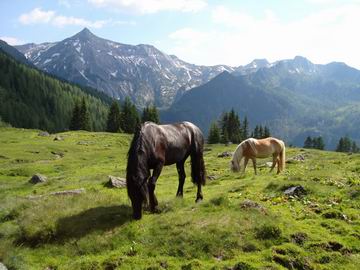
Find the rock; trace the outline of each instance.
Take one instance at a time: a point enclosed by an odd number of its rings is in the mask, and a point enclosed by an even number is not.
[[[85,189],[83,188],[78,189],[73,190],[59,191],[50,193],[50,195],[75,195],[80,194],[85,192]]]
[[[267,167],[271,168],[273,163],[271,162],[267,162],[265,163]]]
[[[51,151],[52,154],[55,155],[56,158],[60,158],[64,157],[64,153],[60,152]]]
[[[109,175],[109,180],[106,184],[107,187],[114,188],[122,188],[126,187],[126,179],[122,178]]]
[[[0,262],[0,270],[7,270],[7,268],[4,264]]]
[[[228,157],[232,156],[233,153],[228,151],[226,151],[217,155],[219,156],[217,157]]]
[[[214,175],[207,175],[207,179],[211,181],[216,180],[218,177]]]
[[[240,205],[241,208],[246,209],[258,209],[264,212],[266,211],[266,208],[256,202],[252,201],[248,199],[245,199]]]
[[[299,197],[307,194],[306,189],[305,191],[304,187],[300,186],[295,186],[287,188],[284,192],[285,195],[290,196],[294,196]]]
[[[47,137],[51,135],[46,131],[40,131],[38,134],[38,136]]]
[[[80,141],[76,144],[81,145],[86,145],[87,147],[88,143],[89,142],[81,141]]]
[[[39,174],[34,174],[36,175],[33,175],[29,181],[29,182],[33,184],[42,183],[47,181],[47,177],[43,175]]]
[[[287,163],[291,163],[295,161],[304,162],[306,158],[305,154],[299,154],[295,156],[290,158],[285,162]]]
[[[297,244],[300,245],[302,245],[306,242],[308,238],[307,234],[303,232],[298,232],[291,235],[291,237],[292,241]]]
[[[54,141],[61,141],[64,139],[62,137],[57,135],[56,137],[55,135]]]

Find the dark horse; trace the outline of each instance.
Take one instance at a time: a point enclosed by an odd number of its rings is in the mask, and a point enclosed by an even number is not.
[[[191,170],[192,180],[197,186],[197,195],[196,202],[203,199],[201,188],[205,183],[205,167],[203,157],[203,151],[204,139],[202,133],[198,127],[189,122],[184,122],[166,125],[160,125],[150,122],[145,122],[135,133],[128,153],[127,174],[126,179],[128,195],[131,201],[133,210],[133,217],[140,220],[142,216],[142,204],[149,202],[150,210],[154,212],[158,203],[154,193],[156,182],[160,174],[163,167],[169,165],[176,163],[179,179],[179,184],[176,196],[183,196],[183,187],[186,175],[185,176],[184,164],[189,155],[191,156]],[[153,169],[152,176],[149,172]]]

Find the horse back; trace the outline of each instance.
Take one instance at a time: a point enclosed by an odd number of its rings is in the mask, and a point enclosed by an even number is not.
[[[164,165],[169,165],[185,160],[189,156],[194,137],[194,125],[188,122],[182,122],[180,123],[163,125],[159,125],[152,123],[146,123],[145,128],[144,134],[146,134],[149,140],[149,143],[152,149],[152,157],[153,161],[160,162],[164,163]]]

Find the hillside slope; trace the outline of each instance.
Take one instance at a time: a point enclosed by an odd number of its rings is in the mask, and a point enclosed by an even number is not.
[[[284,139],[289,143],[302,146],[306,136],[323,136],[328,149],[334,149],[340,137],[347,135],[360,142],[360,127],[358,119],[360,119],[360,71],[341,63],[332,63],[325,65],[317,65],[302,57],[298,56],[293,59],[280,61],[270,64],[259,60],[248,67],[248,73],[240,72],[226,73],[219,75],[202,86],[194,88],[188,91],[181,97],[167,110],[162,113],[162,121],[169,122],[187,120],[199,125],[206,133],[212,121],[217,120],[222,113],[233,108],[239,113],[242,119],[246,114],[252,125],[263,124],[269,126],[273,134]],[[251,72],[250,66],[258,67]]]
[[[75,101],[85,98],[89,108],[91,121],[92,130],[103,130],[104,128],[107,115],[108,105],[99,99],[88,94],[78,87],[58,80],[45,74],[40,71],[17,62],[6,54],[0,52],[0,115],[3,120],[16,127],[33,128],[37,128],[53,132],[68,129]]]
[[[350,155],[331,152],[288,148],[287,155],[290,159],[295,156],[303,157],[289,162],[285,173],[277,175],[268,172],[268,168],[260,166],[265,160],[259,161],[260,169],[259,175],[255,177],[250,167],[244,176],[229,171],[229,158],[218,158],[216,154],[226,151],[233,151],[235,146],[211,145],[205,155],[207,172],[212,178],[203,189],[204,201],[198,204],[193,203],[197,192],[188,176],[185,183],[183,200],[175,197],[178,180],[175,166],[165,167],[157,183],[156,192],[159,202],[160,214],[146,213],[141,221],[132,221],[130,203],[125,189],[110,189],[103,185],[110,175],[125,176],[126,155],[131,137],[123,134],[76,132],[61,133],[64,141],[53,141],[53,137],[40,137],[37,130],[2,128],[0,132],[0,260],[10,269],[180,269],[340,269],[357,270],[360,263],[360,181],[360,155]],[[283,192],[286,188],[298,185],[305,187],[306,195],[299,197],[287,197]],[[33,185],[27,181],[35,172],[48,176],[48,183]],[[85,188],[82,194],[55,196],[50,192]],[[185,171],[190,175],[188,162]]]

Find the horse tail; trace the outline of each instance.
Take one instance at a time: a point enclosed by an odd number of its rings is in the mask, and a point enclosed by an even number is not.
[[[196,184],[198,184],[205,185],[206,181],[206,172],[203,155],[204,139],[202,132],[197,128],[193,130],[193,132],[191,150],[191,170],[192,182]]]
[[[280,171],[286,170],[285,169],[286,153],[285,154],[286,150],[286,148],[284,143],[282,141],[282,148],[280,154]]]

